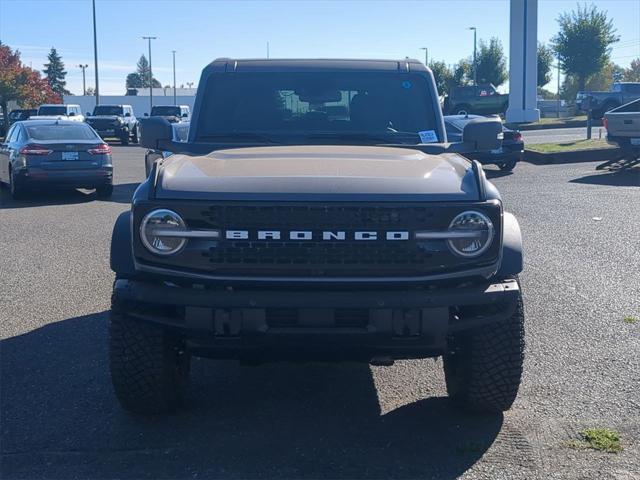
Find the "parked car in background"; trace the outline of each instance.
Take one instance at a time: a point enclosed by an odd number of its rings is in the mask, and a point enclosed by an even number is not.
[[[26,120],[33,116],[37,116],[37,109],[15,109],[10,112],[8,116],[10,125],[18,121]]]
[[[640,156],[640,99],[638,99],[605,113],[604,117],[603,124],[607,131],[607,142],[621,147],[627,156],[633,155]]]
[[[76,104],[44,104],[38,108],[36,117],[40,119],[63,119],[72,121],[83,122],[85,118],[82,114],[80,106]]]
[[[509,129],[503,126],[503,138],[501,147],[490,151],[474,152],[464,155],[471,159],[477,160],[484,165],[487,164],[495,164],[503,171],[511,171],[515,167],[517,163],[523,159],[524,151],[524,143],[520,131]],[[446,131],[449,142],[458,142],[462,141],[464,127],[472,120],[484,117],[476,115],[451,115],[444,117]]]
[[[179,122],[190,121],[190,107],[186,105],[181,105],[177,106],[171,105],[161,105],[157,106],[152,107],[150,116],[160,116],[166,118],[170,123]]]
[[[640,82],[618,82],[611,85],[611,90],[606,92],[598,91],[579,91],[576,97],[576,103],[579,109],[585,111],[591,108],[593,119],[601,119],[606,112],[640,98]],[[590,105],[587,100],[591,96]]]
[[[485,85],[453,87],[444,101],[444,114],[477,114],[482,115],[499,114],[503,114],[507,111],[509,95],[505,94],[500,94],[492,84],[483,84]]]
[[[111,196],[113,190],[112,179],[113,168],[110,148],[88,124],[62,120],[28,120],[17,122],[11,126],[4,142],[0,147],[0,182],[9,186],[12,197],[19,198],[30,190],[45,187],[87,188],[96,190],[97,196],[103,198]]]
[[[138,122],[130,105],[97,105],[94,109],[92,114],[87,113],[86,122],[93,127],[102,138],[118,138],[122,145],[128,145],[130,141],[138,143]]]

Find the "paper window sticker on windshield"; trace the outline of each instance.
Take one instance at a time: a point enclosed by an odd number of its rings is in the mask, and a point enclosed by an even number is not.
[[[438,142],[438,138],[434,130],[428,130],[426,131],[422,131],[418,132],[421,142],[422,143],[436,143]]]

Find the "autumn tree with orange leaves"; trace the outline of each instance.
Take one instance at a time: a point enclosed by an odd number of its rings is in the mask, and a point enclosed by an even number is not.
[[[44,103],[62,103],[59,95],[55,94],[46,80],[41,77],[40,73],[22,64],[19,51],[13,52],[9,46],[0,43],[0,103],[3,113],[5,125],[9,125],[7,108],[10,101],[17,101],[22,108],[35,108]]]

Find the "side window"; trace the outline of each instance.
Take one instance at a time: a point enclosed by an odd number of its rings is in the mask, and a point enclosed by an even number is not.
[[[637,84],[627,84],[626,87],[627,93],[634,94],[640,94],[640,83],[635,83]]]

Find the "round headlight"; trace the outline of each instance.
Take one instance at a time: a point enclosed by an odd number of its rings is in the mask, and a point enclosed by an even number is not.
[[[494,228],[490,219],[485,215],[476,211],[466,211],[456,216],[449,226],[449,231],[452,235],[447,242],[450,249],[457,255],[468,258],[478,256],[485,252],[491,244],[494,234]]]
[[[149,212],[143,219],[140,226],[140,238],[145,247],[151,252],[158,255],[171,255],[180,251],[186,243],[186,239],[180,236],[180,232],[185,230],[185,224],[181,217],[176,213],[167,209],[160,209]]]

